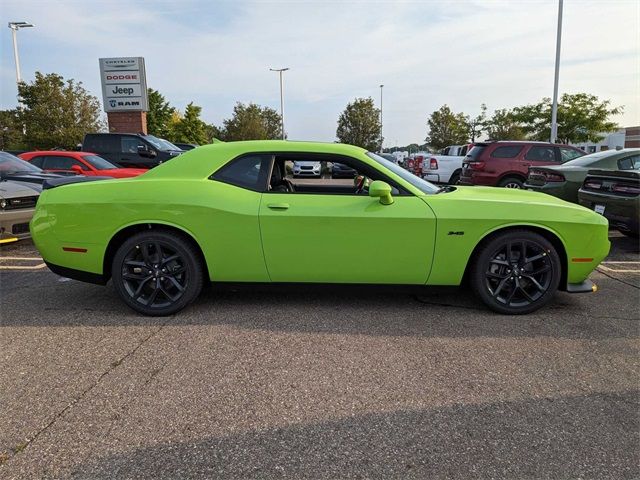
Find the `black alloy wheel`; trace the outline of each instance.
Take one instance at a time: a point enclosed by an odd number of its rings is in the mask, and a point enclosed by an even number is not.
[[[191,243],[181,235],[166,231],[149,231],[135,235],[124,243],[118,250],[113,260],[112,274],[116,290],[125,303],[135,310],[146,315],[164,316],[177,312],[193,301],[201,291],[203,280],[203,269],[197,253]]]
[[[558,287],[561,274],[561,265],[559,257],[553,245],[541,235],[526,231],[511,231],[497,236],[486,244],[481,250],[472,270],[472,284],[476,293],[484,303],[494,310],[505,314],[518,314],[529,313],[538,309],[550,301]]]

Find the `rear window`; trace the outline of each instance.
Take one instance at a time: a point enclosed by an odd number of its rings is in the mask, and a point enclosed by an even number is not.
[[[524,147],[519,145],[515,145],[513,146],[499,146],[494,149],[490,156],[493,158],[514,158],[518,156]]]
[[[466,159],[473,161],[477,160],[480,156],[486,147],[486,145],[475,145],[477,146],[473,146],[466,156]]]

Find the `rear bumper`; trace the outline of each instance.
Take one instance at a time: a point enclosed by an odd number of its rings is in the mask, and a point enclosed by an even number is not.
[[[459,185],[468,185],[491,186],[496,186],[497,182],[497,177],[492,176],[480,175],[477,173],[475,173],[470,176],[461,176],[459,180]]]

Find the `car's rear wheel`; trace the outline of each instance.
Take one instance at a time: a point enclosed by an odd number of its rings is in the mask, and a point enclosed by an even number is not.
[[[561,274],[561,262],[557,251],[547,239],[536,233],[524,230],[515,230],[498,234],[482,245],[473,261],[470,277],[472,288],[477,295],[488,307],[497,312],[507,314],[523,314],[530,313],[544,306],[551,300],[559,285]]]
[[[501,180],[498,185],[499,187],[519,189],[523,189],[524,188],[524,184],[523,180],[517,177],[508,177],[506,178]]]
[[[460,171],[456,171],[451,177],[449,181],[449,185],[457,185],[460,179]]]
[[[164,316],[178,312],[192,302],[201,292],[203,281],[203,267],[195,247],[182,235],[166,231],[149,231],[139,233],[124,242],[117,251],[112,262],[112,278],[116,292],[129,307],[145,315]]]

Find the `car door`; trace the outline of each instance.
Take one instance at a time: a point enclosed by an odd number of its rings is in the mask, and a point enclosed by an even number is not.
[[[352,179],[310,178],[298,179],[288,178],[298,185],[296,193],[270,190],[262,194],[259,215],[265,261],[272,282],[368,283],[373,284],[426,284],[432,260],[436,228],[434,214],[425,202],[413,195],[396,191],[393,204],[386,205],[366,194],[356,194]],[[361,172],[362,162],[342,156],[339,161]]]

